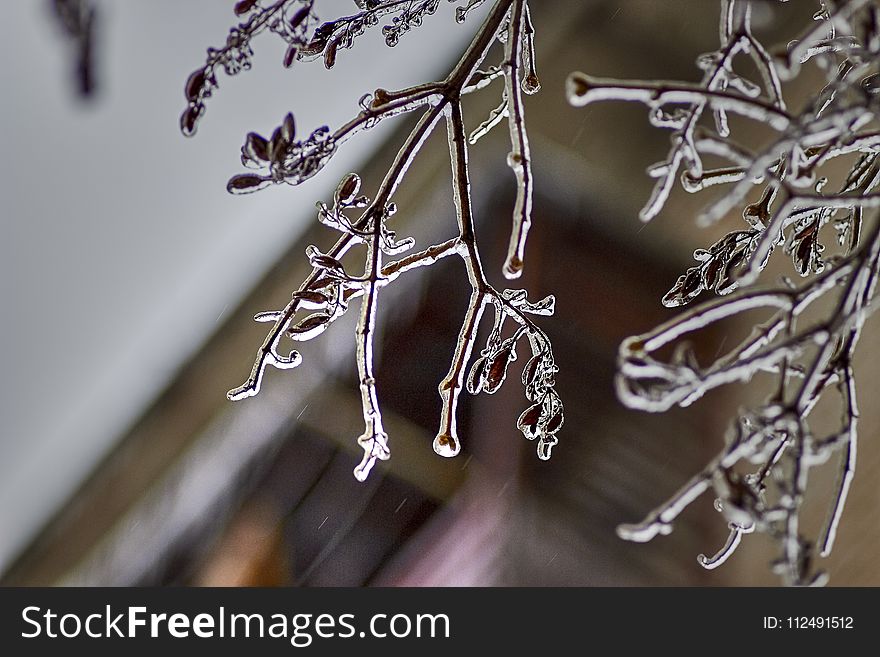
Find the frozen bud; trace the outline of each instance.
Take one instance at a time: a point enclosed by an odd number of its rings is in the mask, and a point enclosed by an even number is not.
[[[271,182],[271,180],[255,174],[239,174],[231,178],[227,185],[227,191],[233,194],[251,193],[267,187]]]
[[[295,137],[295,121],[292,113],[288,112],[284,118],[281,125],[281,134],[284,140],[288,143],[292,143]]]
[[[281,126],[274,130],[270,140],[270,159],[276,163],[282,161],[289,145],[289,142],[284,137]]]
[[[556,433],[562,426],[564,421],[564,416],[562,410],[558,410],[554,415],[547,423],[546,430],[547,433],[550,434]]]
[[[241,0],[235,4],[234,9],[234,13],[238,16],[244,15],[252,10],[257,4],[257,0]]]
[[[264,137],[254,132],[250,132],[246,138],[243,150],[244,154],[252,160],[259,162],[267,162],[270,160],[269,143]]]
[[[315,32],[310,42],[302,47],[301,51],[304,56],[309,57],[315,57],[323,52],[332,33],[335,23],[323,23]]]
[[[186,98],[189,102],[193,102],[198,98],[204,87],[206,82],[206,71],[203,67],[190,74],[185,85],[185,94]]]
[[[488,364],[485,382],[483,388],[488,394],[493,394],[500,388],[506,377],[509,363],[516,358],[512,341],[510,344],[497,352]]]
[[[375,108],[384,104],[386,104],[392,100],[391,96],[389,94],[386,90],[381,88],[377,88],[373,94],[373,99],[371,105],[371,107]]]
[[[360,188],[361,180],[357,174],[353,173],[349,173],[341,180],[335,191],[335,200],[338,205],[348,205],[354,200]]]
[[[543,403],[537,403],[525,410],[519,417],[517,421],[517,427],[524,435],[529,440],[533,440],[540,434],[539,424],[543,414]]]
[[[191,105],[185,109],[180,119],[180,128],[184,136],[191,137],[195,135],[197,131],[197,124],[199,119],[204,112],[204,105]]]

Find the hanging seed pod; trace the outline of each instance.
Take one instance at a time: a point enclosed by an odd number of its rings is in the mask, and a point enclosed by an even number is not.
[[[339,278],[346,278],[347,276],[342,263],[337,259],[331,256],[322,253],[313,245],[309,245],[306,249],[306,254],[311,265],[318,269],[323,269],[328,276]]]
[[[479,393],[485,383],[486,377],[486,371],[487,359],[481,355],[473,364],[466,381],[466,388],[470,393],[475,395]]]
[[[540,421],[543,414],[544,404],[540,402],[529,407],[519,416],[516,426],[524,435],[529,440],[533,440],[540,434],[539,427]]]
[[[494,394],[498,390],[505,380],[509,363],[516,358],[512,341],[508,345],[499,350],[489,363],[487,369],[486,380],[482,389],[489,394]]]
[[[564,422],[564,416],[561,409],[555,413],[551,419],[547,422],[546,429],[547,434],[553,434],[557,432],[562,426]]]
[[[197,131],[197,123],[204,111],[204,105],[191,105],[182,113],[180,120],[180,126],[182,134],[187,137],[191,137],[195,135]]]
[[[206,69],[201,68],[192,72],[185,83],[185,94],[187,101],[192,103],[198,98],[204,87],[206,82]]]
[[[331,69],[334,65],[336,61],[336,56],[339,43],[338,39],[335,39],[328,44],[324,53],[324,64],[327,69]]]
[[[288,143],[283,136],[281,127],[277,127],[273,132],[270,142],[270,157],[271,161],[278,163],[282,162],[288,147]]]

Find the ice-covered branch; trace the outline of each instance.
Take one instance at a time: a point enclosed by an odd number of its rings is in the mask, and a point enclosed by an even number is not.
[[[419,110],[421,117],[402,144],[373,199],[361,193],[361,179],[350,173],[339,182],[331,203],[318,202],[318,221],[342,234],[326,253],[311,245],[305,250],[313,269],[283,310],[259,313],[255,320],[274,323],[257,354],[249,379],[227,395],[235,401],[258,393],[266,367],[293,368],[303,361],[298,351],[281,354],[281,340],[307,341],[320,335],[358,299],[360,306],[355,339],[360,392],[365,428],[357,441],[365,453],[354,474],[363,481],[378,460],[390,458],[389,440],[383,424],[375,373],[374,347],[381,290],[407,271],[428,266],[450,255],[459,254],[467,270],[471,293],[449,372],[440,384],[441,424],[433,449],[443,456],[457,455],[461,445],[456,426],[456,411],[484,309],[490,302],[496,310],[496,326],[489,343],[470,370],[469,392],[494,392],[503,381],[519,340],[526,339],[534,353],[523,375],[527,398],[534,403],[516,424],[530,440],[538,437],[538,456],[548,458],[563,422],[561,402],[554,389],[555,365],[548,337],[527,315],[552,315],[553,297],[530,303],[524,290],[497,292],[485,279],[475,234],[468,165],[468,149],[461,103],[464,96],[486,88],[494,79],[505,77],[503,108],[475,133],[473,141],[501,119],[509,117],[513,150],[510,161],[518,177],[511,254],[502,270],[509,276],[519,273],[530,218],[532,190],[530,159],[520,92],[533,93],[538,90],[532,25],[526,0],[497,0],[449,75],[441,81],[420,84],[398,91],[378,90],[361,98],[359,115],[332,132],[324,126],[298,141],[293,114],[289,113],[268,138],[251,132],[242,147],[242,164],[264,171],[235,175],[228,184],[230,193],[255,192],[275,182],[298,185],[319,172],[344,141],[388,118]],[[389,222],[398,209],[392,198],[437,123],[446,116],[458,236],[384,264],[385,255],[400,255],[414,247],[413,238],[398,239]],[[381,15],[394,13],[393,25],[384,29],[390,46],[401,33],[417,27],[423,16],[435,12],[437,0],[418,2],[372,2],[361,4],[361,13],[322,24],[306,41],[313,3],[299,0],[301,11],[290,18],[291,0],[263,7],[257,3],[243,3],[239,13],[249,15],[246,41],[266,26],[306,48],[296,58],[309,58],[323,51],[326,65],[331,65],[337,48],[345,46]],[[341,260],[363,246],[364,270],[352,275]],[[480,68],[497,40],[505,43],[503,61],[484,69]],[[187,92],[192,111],[210,92],[210,84],[193,96],[191,79]],[[501,327],[507,317],[519,326],[513,337],[502,338]],[[473,2],[455,12],[459,23],[481,2]],[[290,17],[283,29],[273,22],[275,15]],[[477,371],[480,386],[472,385]],[[216,61],[231,56],[216,54]]]
[[[668,158],[648,170],[658,180],[641,218],[654,218],[667,202],[680,169],[682,188],[691,193],[725,185],[729,189],[698,216],[701,224],[716,223],[739,206],[747,224],[693,254],[698,263],[681,275],[662,301],[669,307],[686,306],[707,290],[725,296],[691,309],[648,332],[625,340],[619,350],[618,396],[629,407],[656,412],[691,404],[715,387],[768,375],[778,377],[774,393],[733,420],[725,448],[673,496],[638,524],[619,527],[621,537],[641,542],[671,531],[674,520],[703,493],[712,488],[730,529],[726,544],[712,558],[700,554],[699,563],[709,569],[720,566],[752,531],[768,534],[779,542],[780,557],[772,566],[789,584],[810,585],[825,582],[812,557],[829,555],[855,470],[858,417],[853,352],[876,300],[880,223],[877,217],[880,164],[872,61],[880,54],[880,27],[875,9],[863,0],[834,3],[816,13],[813,24],[777,57],[750,30],[750,0],[723,0],[719,50],[696,60],[705,75],[699,85],[663,82],[617,82],[575,73],[568,80],[569,101],[578,106],[601,100],[628,100],[648,104],[652,125],[674,129]],[[831,498],[828,521],[819,539],[805,537],[801,517],[812,467],[826,461],[840,450],[839,481]],[[765,309],[765,317],[739,345],[701,364],[687,341],[721,321]],[[796,77],[801,63],[813,59],[827,75],[801,109],[790,110],[784,101],[782,81]],[[797,286],[787,280],[769,289],[750,290],[774,252],[786,252],[804,282]],[[840,427],[824,437],[814,435],[810,416],[827,390],[839,389],[842,409]],[[727,112],[761,121],[776,131],[775,137],[753,145],[733,141]],[[758,84],[736,73],[738,55],[748,53],[761,79]],[[828,180],[844,162],[848,172],[837,192],[828,192]],[[708,153],[731,164],[705,171],[699,158]],[[699,124],[705,109],[715,110],[714,127]],[[760,464],[758,471],[743,476],[744,463]],[[836,250],[826,234],[834,226]]]
[[[691,105],[701,103],[707,104],[714,109],[725,110],[765,123],[780,131],[786,130],[792,120],[792,115],[771,103],[739,93],[715,90],[692,84],[646,81],[623,81],[593,77],[583,73],[573,73],[568,80],[568,99],[573,106],[582,107],[594,102],[614,100],[640,102],[655,110],[664,106],[680,104]]]
[[[434,451],[443,456],[456,456],[460,450],[460,442],[456,425],[456,410],[459,396],[464,386],[464,378],[466,365],[470,358],[488,294],[488,288],[477,248],[470,195],[470,185],[468,167],[468,145],[465,135],[460,102],[454,101],[447,114],[447,131],[452,171],[453,195],[459,233],[459,252],[464,260],[472,290],[465,316],[457,342],[450,370],[438,386],[441,402],[440,428],[433,442]]]
[[[506,278],[515,279],[521,275],[526,241],[531,222],[533,180],[529,145],[525,124],[522,89],[534,94],[540,87],[533,69],[521,80],[520,66],[523,60],[524,44],[527,38],[531,44],[533,30],[527,16],[527,6],[524,0],[514,0],[505,47],[505,91],[509,129],[511,138],[512,150],[508,156],[508,164],[515,174],[517,182],[517,194],[513,214],[513,224],[508,252],[503,271]],[[528,62],[533,66],[534,52],[532,47]],[[526,26],[530,28],[527,34]]]

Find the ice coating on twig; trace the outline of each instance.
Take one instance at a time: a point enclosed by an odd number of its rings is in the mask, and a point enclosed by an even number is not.
[[[304,342],[318,337],[347,312],[352,301],[361,300],[356,333],[356,358],[364,428],[357,441],[364,454],[354,473],[357,480],[365,480],[377,462],[390,458],[389,437],[383,425],[374,354],[381,289],[404,273],[455,254],[462,258],[472,291],[449,371],[439,386],[441,417],[434,450],[442,456],[455,456],[461,448],[455,416],[461,391],[494,393],[506,377],[508,364],[516,359],[516,344],[527,342],[533,353],[522,376],[530,406],[516,424],[528,439],[537,441],[539,458],[548,459],[563,423],[562,404],[554,388],[555,365],[549,339],[529,316],[553,314],[553,297],[530,303],[524,290],[496,290],[487,283],[480,258],[470,197],[469,146],[507,117],[513,146],[509,162],[516,175],[517,190],[510,253],[502,270],[508,278],[520,275],[532,204],[532,179],[521,92],[534,93],[540,88],[535,69],[534,32],[526,0],[496,0],[464,53],[446,78],[396,91],[378,89],[361,97],[359,114],[335,130],[323,125],[299,138],[293,113],[288,113],[268,136],[249,132],[241,149],[241,163],[252,171],[231,177],[227,189],[234,194],[248,194],[278,183],[298,185],[317,175],[350,137],[394,116],[420,111],[420,118],[403,142],[373,198],[361,192],[361,177],[352,172],[341,179],[330,203],[317,202],[318,221],[341,235],[327,251],[311,244],[305,253],[312,270],[283,309],[258,313],[254,320],[273,324],[257,353],[249,379],[227,394],[234,401],[258,394],[266,367],[290,369],[304,361],[296,349],[284,356],[283,341]],[[354,39],[385,16],[391,19],[382,30],[388,44],[393,46],[402,34],[420,26],[425,17],[436,12],[440,0],[402,1],[363,0],[356,14],[320,24],[315,13],[320,3],[304,0],[280,0],[275,3],[252,1],[236,4],[236,13],[246,21],[231,31],[226,49],[209,51],[208,63],[192,75],[185,86],[188,106],[180,123],[184,134],[192,135],[216,84],[215,69],[220,65],[230,75],[250,66],[250,41],[265,29],[282,37],[289,45],[284,64],[323,56],[325,66],[332,67],[339,49],[350,47]],[[410,254],[416,240],[398,237],[389,225],[398,208],[392,198],[434,128],[445,118],[448,133],[457,236]],[[489,87],[498,77],[505,80],[500,107],[466,139],[461,98]],[[468,371],[481,318],[489,305],[495,309],[496,323],[489,342]],[[503,60],[481,70],[493,44],[504,42]],[[461,22],[484,2],[474,0],[457,8],[456,19]],[[356,271],[342,259],[354,252],[363,252],[363,270]],[[500,335],[507,318],[518,327],[513,338]],[[386,264],[386,255],[400,258]],[[475,371],[481,385],[472,384]]]
[[[679,514],[710,488],[730,527],[728,538],[716,555],[698,557],[702,566],[712,569],[726,562],[747,533],[762,532],[776,539],[780,553],[772,568],[790,585],[816,585],[826,580],[814,561],[831,553],[856,465],[858,410],[853,355],[863,328],[876,305],[880,234],[876,210],[880,205],[880,150],[878,144],[876,69],[880,47],[880,13],[873,3],[851,0],[821,6],[806,30],[782,50],[765,47],[752,31],[749,0],[725,0],[721,3],[720,48],[696,59],[705,76],[699,84],[607,80],[576,72],[568,80],[569,101],[579,106],[602,100],[638,101],[648,106],[651,125],[672,131],[669,156],[648,170],[658,180],[641,216],[645,221],[660,214],[678,179],[688,194],[722,186],[728,189],[699,216],[701,224],[717,222],[739,207],[746,224],[694,253],[697,264],[682,274],[662,300],[667,307],[684,307],[708,291],[721,297],[685,311],[652,331],[626,339],[619,349],[618,396],[629,407],[654,412],[691,404],[716,387],[765,375],[776,378],[775,392],[742,411],[732,422],[725,446],[706,467],[640,523],[619,526],[618,533],[627,540],[644,541],[670,532]],[[831,496],[826,524],[819,538],[805,536],[800,520],[811,469],[834,456],[838,458],[838,482]],[[743,342],[701,363],[686,340],[729,318],[761,310],[765,315]],[[786,106],[782,81],[794,79],[808,60],[827,73],[809,101],[796,109]],[[751,289],[774,252],[786,255],[803,282]],[[737,143],[731,134],[730,113],[769,125],[775,135],[756,145]],[[837,396],[841,412],[839,428],[824,436],[816,433],[810,416],[821,398]],[[845,166],[848,174],[835,190],[827,179],[826,165]],[[737,57],[750,56],[759,79],[751,80],[737,72]],[[710,170],[702,165],[703,155],[719,156],[728,163]],[[673,347],[671,356],[657,356],[663,348]],[[712,123],[703,117],[713,111]]]

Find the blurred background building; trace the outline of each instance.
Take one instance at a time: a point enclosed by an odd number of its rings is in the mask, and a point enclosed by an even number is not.
[[[691,217],[704,199],[676,193],[665,214],[646,226],[635,217],[651,188],[644,167],[666,155],[668,135],[647,125],[644,108],[615,105],[569,108],[563,95],[565,76],[577,69],[605,77],[699,79],[694,57],[717,46],[717,5],[699,0],[533,1],[542,92],[526,101],[537,193],[523,286],[536,298],[555,293],[558,314],[544,322],[561,368],[557,387],[566,404],[566,423],[551,461],[539,461],[514,424],[525,403],[519,386],[508,384],[492,397],[465,398],[460,413],[464,452],[447,461],[431,451],[439,410],[436,386],[447,370],[469,291],[461,263],[450,259],[407,275],[383,294],[377,367],[393,456],[362,485],[353,478],[361,416],[353,356],[354,313],[302,349],[305,363],[292,372],[269,371],[259,396],[232,405],[224,393],[245,379],[266,326],[250,321],[254,313],[282,306],[307,272],[306,244],[330,245],[334,235],[315,221],[313,208],[348,170],[362,173],[365,191],[376,186],[412,119],[400,119],[350,141],[319,176],[299,188],[276,188],[246,197],[228,197],[224,181],[239,170],[238,149],[246,131],[268,132],[292,108],[301,132],[350,119],[360,96],[378,87],[396,88],[444,76],[478,25],[478,15],[459,27],[446,2],[426,25],[388,50],[378,34],[367,35],[328,72],[317,62],[283,70],[278,40],[259,38],[254,70],[221,81],[195,141],[183,140],[177,129],[184,79],[234,23],[230,1],[98,2],[96,94],[86,102],[75,97],[70,53],[42,3],[15,3],[5,9],[12,29],[3,41],[4,66],[2,295],[5,321],[0,346],[5,376],[0,413],[0,580],[3,584],[368,585],[775,585],[767,566],[773,546],[751,536],[724,568],[704,572],[694,557],[720,548],[728,532],[707,494],[681,516],[673,533],[642,546],[623,542],[613,533],[617,523],[638,520],[696,472],[722,445],[729,416],[755,393],[751,386],[721,389],[685,411],[650,416],[622,408],[611,384],[617,343],[672,316],[658,301],[700,248],[734,224],[698,231]],[[879,409],[865,403],[859,468],[830,568],[834,585],[878,585],[880,495],[872,474],[880,468]],[[424,244],[454,235],[448,154],[441,129],[423,151],[397,196],[400,232]],[[471,150],[477,225],[490,281],[499,282],[514,193],[503,126]],[[496,90],[468,98],[466,120],[475,126],[496,106]],[[858,375],[868,391],[880,383],[876,363],[864,358]],[[698,348],[713,350],[741,326],[718,327]],[[765,29],[775,30],[803,6],[789,11]],[[864,354],[880,341],[877,332],[865,336]],[[353,3],[328,2],[335,16]],[[815,522],[823,519],[823,499],[816,499]]]

